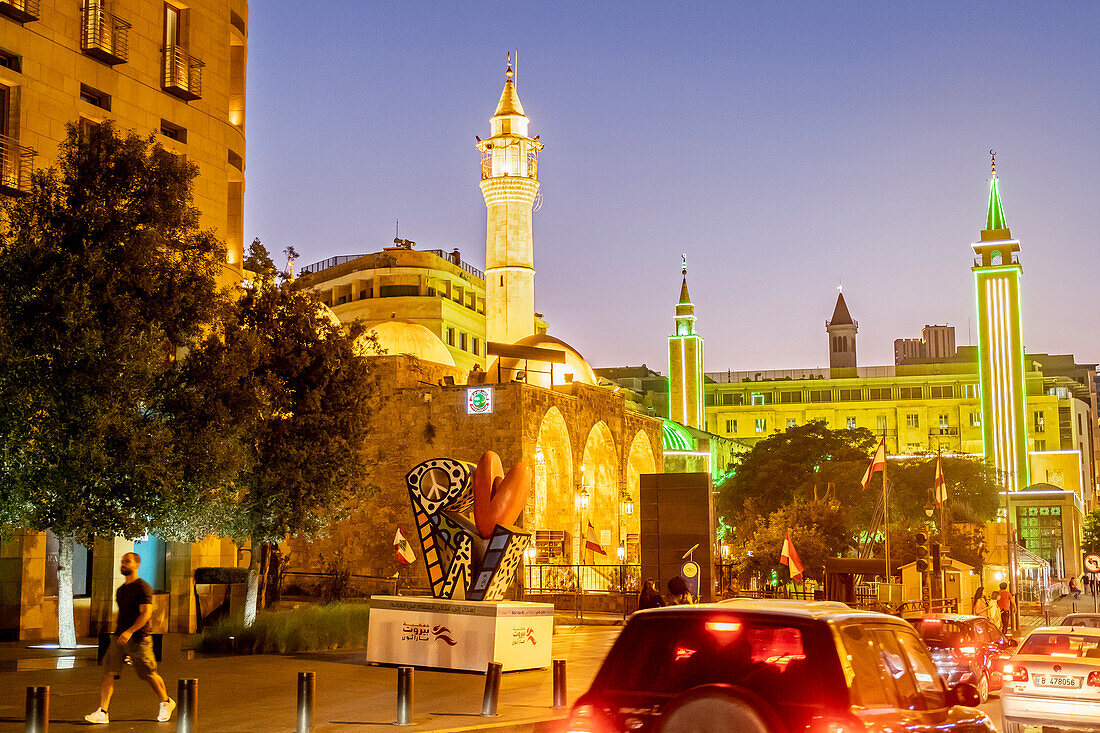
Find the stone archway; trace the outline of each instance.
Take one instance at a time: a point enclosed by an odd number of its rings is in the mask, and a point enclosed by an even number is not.
[[[639,562],[637,555],[637,541],[640,534],[640,498],[639,487],[641,474],[656,473],[656,464],[652,446],[648,434],[643,430],[639,430],[632,441],[626,459],[624,489],[630,500],[632,507],[631,515],[624,514],[622,518],[622,540],[628,540],[628,553],[627,562]]]
[[[550,407],[542,419],[537,436],[532,470],[533,476],[532,489],[523,514],[523,527],[533,533],[541,530],[552,530],[574,533],[574,491],[572,450],[566,423],[557,407]],[[540,547],[541,561],[568,561],[558,546]]]
[[[594,561],[591,555],[586,559],[594,564],[617,563],[615,551],[619,541],[618,535],[620,482],[619,471],[620,460],[611,431],[604,421],[595,424],[588,435],[583,451],[580,473],[580,489],[587,492],[589,499],[587,508],[580,510],[577,517],[578,528],[582,541],[590,520],[596,531],[596,535],[607,555],[596,555]],[[581,559],[584,554],[577,554],[576,558]],[[578,552],[581,546],[574,543]]]

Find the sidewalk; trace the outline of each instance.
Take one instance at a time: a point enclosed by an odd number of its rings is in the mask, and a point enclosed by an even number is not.
[[[319,733],[392,729],[396,711],[396,669],[366,664],[363,649],[281,655],[224,656],[197,655],[185,650],[187,636],[166,637],[161,672],[173,698],[179,678],[198,678],[197,730],[224,733],[295,730],[297,672],[312,671],[316,674],[314,730]],[[552,709],[552,672],[548,669],[503,674],[497,718],[481,718],[484,674],[415,670],[413,726],[402,729],[416,731],[551,731],[567,711]],[[27,643],[3,643],[0,652],[0,732],[24,731],[25,691],[28,686],[50,685],[50,732],[89,730],[82,717],[97,707],[101,668],[95,665],[95,648],[70,653],[27,648]],[[619,631],[619,626],[558,626],[554,636],[553,657],[567,659],[568,701],[570,705],[587,687]],[[156,700],[150,689],[131,672],[124,671],[111,705],[111,722],[103,731],[174,732],[176,723],[155,723]]]
[[[1046,617],[1036,609],[1030,613],[1021,611],[1020,621],[1023,628],[1027,629],[1046,625],[1048,617],[1051,624],[1055,624],[1065,616],[1071,613],[1093,613],[1100,609],[1100,597],[1096,597],[1082,593],[1080,599],[1074,600],[1070,594],[1047,605],[1045,609]]]

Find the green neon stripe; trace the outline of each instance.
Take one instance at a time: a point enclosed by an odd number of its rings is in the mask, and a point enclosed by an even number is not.
[[[1008,229],[998,189],[998,180],[995,176],[991,181],[987,217],[986,230]]]
[[[662,420],[663,442],[664,450],[689,451],[694,451],[696,448],[696,443],[694,439],[681,425],[669,420]]]

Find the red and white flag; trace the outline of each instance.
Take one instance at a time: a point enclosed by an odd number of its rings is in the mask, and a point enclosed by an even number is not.
[[[804,567],[792,543],[788,532],[784,541],[780,559],[780,563],[788,566],[789,573],[792,580],[799,580],[802,578]]]
[[[595,528],[589,520],[585,545],[585,549],[603,555],[607,554],[600,543],[599,543]]]
[[[936,471],[934,485],[934,495],[937,509],[943,506],[947,499],[947,491],[944,477],[939,458],[937,458]]]
[[[409,542],[405,538],[398,527],[394,540],[394,548],[399,561],[403,564],[410,564],[415,561],[416,557]]]
[[[862,479],[862,488],[865,490],[868,486],[872,477],[876,472],[885,470],[886,466],[886,461],[885,440],[883,439],[872,457],[871,462],[867,470]]]

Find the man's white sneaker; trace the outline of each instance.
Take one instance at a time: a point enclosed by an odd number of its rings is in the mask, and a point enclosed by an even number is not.
[[[108,713],[100,708],[90,714],[85,716],[85,720],[90,723],[97,724],[105,724],[109,723],[109,718]]]
[[[173,712],[176,708],[176,702],[170,698],[168,701],[160,703],[157,718],[157,722],[165,722],[169,721]]]

